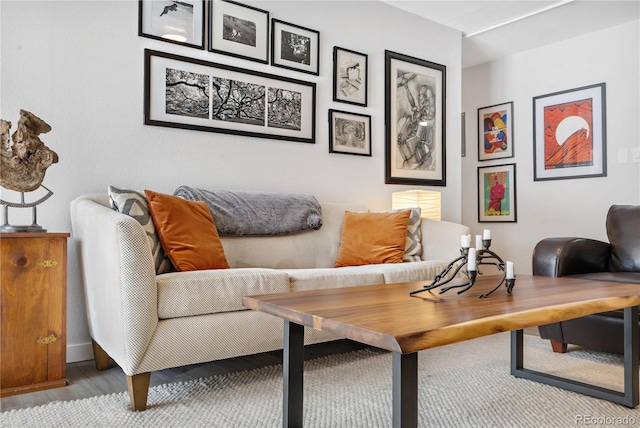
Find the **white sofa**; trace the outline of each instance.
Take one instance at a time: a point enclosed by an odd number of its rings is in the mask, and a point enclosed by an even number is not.
[[[152,371],[281,349],[283,345],[283,321],[275,317],[246,309],[241,304],[242,296],[313,289],[429,280],[438,274],[449,261],[459,256],[460,235],[470,233],[466,225],[422,219],[422,261],[409,263],[333,268],[340,243],[342,221],[345,211],[367,211],[362,205],[322,203],[322,228],[283,236],[237,237],[221,236],[223,248],[231,269],[167,273],[156,276],[150,247],[142,227],[135,219],[110,208],[108,194],[81,195],[71,202],[73,237],[79,258],[85,294],[88,323],[98,370],[107,368],[110,356],[126,373],[133,410],[145,410],[150,376]],[[304,339],[306,344],[338,339],[325,333],[307,328]]]

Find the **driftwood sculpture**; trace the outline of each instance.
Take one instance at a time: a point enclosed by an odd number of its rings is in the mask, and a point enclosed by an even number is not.
[[[40,140],[39,135],[51,131],[51,127],[41,119],[29,112],[21,109],[17,127],[12,137],[13,145],[11,145],[9,137],[11,123],[0,119],[0,187],[20,192],[28,192],[38,189],[41,185],[47,168],[58,161],[58,155]]]

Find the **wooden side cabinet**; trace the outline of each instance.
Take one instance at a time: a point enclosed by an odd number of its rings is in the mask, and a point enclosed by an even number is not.
[[[67,282],[67,243],[68,233],[0,233],[1,257],[0,261],[1,309],[1,326],[0,397],[59,387],[67,385],[66,376],[66,304]]]

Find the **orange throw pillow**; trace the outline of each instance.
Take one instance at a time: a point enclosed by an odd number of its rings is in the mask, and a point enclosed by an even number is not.
[[[344,218],[341,236],[341,241],[335,267],[356,266],[370,264],[395,263],[402,263],[406,241],[407,229],[411,210],[387,213],[359,213],[347,211]]]
[[[225,269],[229,267],[211,212],[203,201],[189,201],[176,196],[158,193],[145,189],[145,194],[148,200],[148,206],[162,246],[167,256],[179,271],[188,271],[210,269]]]

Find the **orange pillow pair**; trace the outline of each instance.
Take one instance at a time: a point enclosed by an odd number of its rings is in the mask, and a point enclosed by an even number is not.
[[[343,221],[340,246],[336,260],[335,267],[355,266],[370,264],[395,263],[403,263],[408,224],[411,210],[406,211],[379,213],[359,213],[347,211]]]
[[[210,269],[225,269],[229,268],[219,236],[211,212],[203,201],[189,201],[176,196],[144,190],[148,201],[149,210],[165,253],[177,270],[182,271],[188,271]]]

